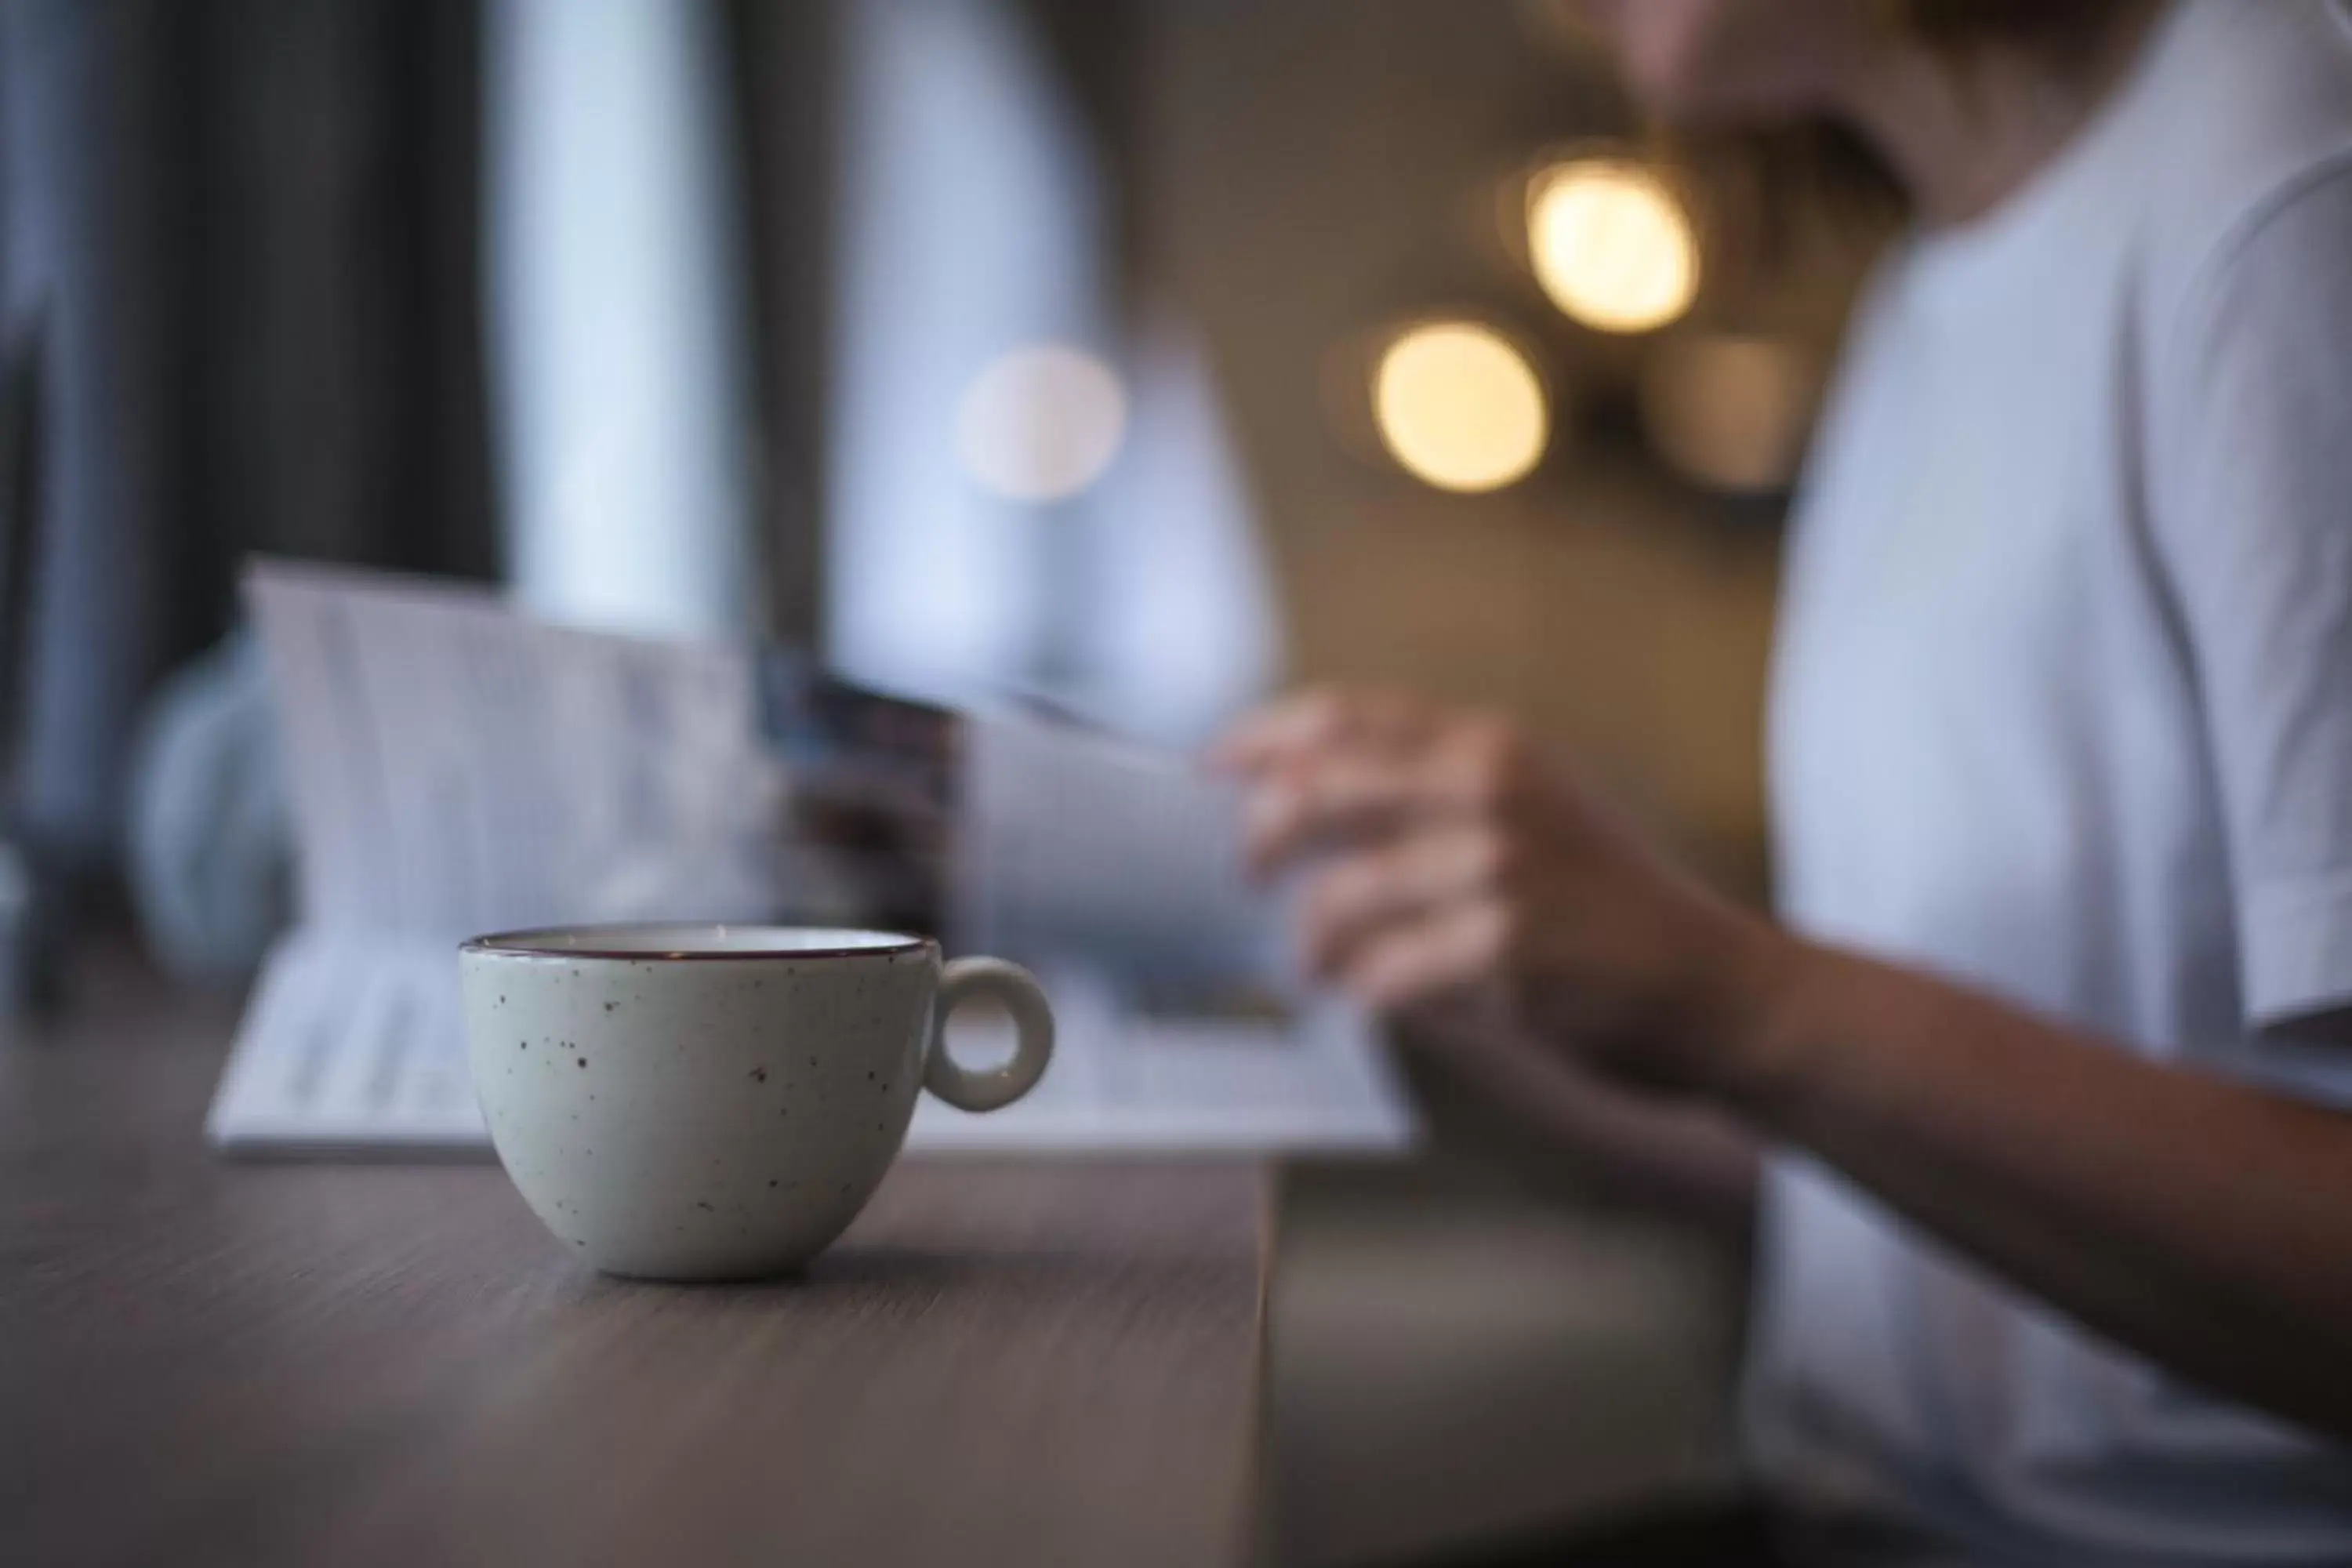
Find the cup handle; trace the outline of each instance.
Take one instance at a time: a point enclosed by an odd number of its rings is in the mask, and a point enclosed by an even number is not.
[[[971,1112],[993,1111],[1018,1100],[1036,1084],[1047,1067],[1055,1044],[1055,1024],[1045,994],[1033,976],[1017,965],[994,958],[976,957],[950,961],[943,968],[934,1005],[923,1087],[948,1104]],[[1005,1006],[1014,1021],[1017,1046],[1012,1058],[1001,1066],[980,1071],[968,1070],[951,1058],[945,1042],[946,1026],[955,1007],[967,1000],[992,997]]]

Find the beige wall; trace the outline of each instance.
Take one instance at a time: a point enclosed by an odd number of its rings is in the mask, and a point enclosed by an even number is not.
[[[1556,316],[1507,253],[1495,190],[1540,149],[1609,130],[1613,108],[1591,68],[1549,47],[1508,0],[1162,0],[1150,11],[1139,219],[1147,291],[1171,297],[1202,329],[1282,571],[1299,678],[1396,682],[1517,712],[1546,739],[1576,752],[1730,881],[1753,886],[1762,853],[1759,714],[1778,552],[1772,536],[1660,478],[1625,442],[1581,438],[1573,421],[1535,477],[1501,496],[1449,499],[1348,449],[1326,410],[1335,355],[1385,322],[1449,304],[1472,305],[1520,330],[1574,402],[1604,403],[1638,350],[1581,333]]]

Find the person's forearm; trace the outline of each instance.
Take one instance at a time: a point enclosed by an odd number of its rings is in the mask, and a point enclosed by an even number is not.
[[[1662,1103],[1654,1096],[1624,1089],[1596,1075],[1583,1073],[1530,1092],[1519,1101],[1520,1112],[1568,1146],[1600,1190],[1632,1202],[1659,1205],[1745,1236],[1753,1226],[1761,1157],[1755,1135],[1709,1108],[1693,1103]]]
[[[1677,1212],[1744,1235],[1752,1225],[1760,1158],[1755,1135],[1717,1109],[1693,1101],[1672,1101],[1623,1087],[1572,1059],[1564,1060],[1492,1027],[1460,1019],[1424,1017],[1406,1038],[1444,1047],[1429,1052],[1429,1059],[1454,1069],[1517,1135],[1502,1152],[1516,1161],[1568,1172],[1606,1196]]]
[[[1723,1054],[1722,1097],[1769,1133],[1808,1150],[1952,1245],[2105,1336],[2209,1388],[2342,1436],[2352,1436],[2352,1116],[2148,1061],[2097,1039],[1921,974],[1780,937],[1764,954],[1752,1019]]]

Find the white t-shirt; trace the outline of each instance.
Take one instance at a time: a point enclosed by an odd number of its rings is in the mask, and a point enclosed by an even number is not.
[[[1772,702],[1771,774],[1786,917],[1807,933],[1949,975],[2104,1033],[2123,1050],[2352,1104],[2352,1049],[2287,1042],[2268,1026],[2352,998],[2352,23],[2317,0],[2187,0],[2161,22],[2126,84],[2057,162],[1985,220],[1912,240],[1885,261],[1862,310],[1801,496]],[[1800,1516],[1906,1526],[1945,1544],[1927,1559],[2005,1563],[2352,1563],[2352,1452],[2207,1395],[1996,1281],[1823,1167],[1790,1155],[1771,1169],[1746,1410],[1750,1449],[1764,1484]]]

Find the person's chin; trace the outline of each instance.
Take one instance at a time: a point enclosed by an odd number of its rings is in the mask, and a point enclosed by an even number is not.
[[[1765,127],[1801,117],[1809,109],[1793,84],[1751,69],[1727,68],[1721,48],[1688,39],[1621,56],[1623,84],[1646,118],[1670,128],[1719,132]]]
[[[1677,128],[1720,125],[1738,117],[1735,107],[1716,83],[1665,61],[1644,66],[1628,63],[1623,83],[1644,115],[1653,121]]]
[[[1695,82],[1670,78],[1629,81],[1635,104],[1651,122],[1674,131],[1717,133],[1768,129],[1803,118],[1804,106],[1780,101],[1774,95],[1727,89],[1713,82]]]

